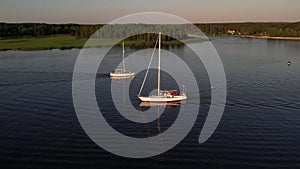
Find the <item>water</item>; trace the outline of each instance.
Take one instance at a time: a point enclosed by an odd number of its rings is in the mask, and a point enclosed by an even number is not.
[[[145,159],[133,159],[120,157],[112,154],[97,146],[85,133],[79,123],[73,106],[72,95],[72,74],[75,62],[80,50],[59,50],[24,52],[10,51],[0,52],[0,122],[1,126],[0,143],[0,168],[164,168],[290,168],[300,168],[300,108],[300,43],[295,41],[283,41],[256,39],[244,39],[229,37],[212,37],[212,42],[217,50],[223,62],[227,79],[228,95],[224,114],[218,128],[210,139],[202,144],[198,144],[198,138],[208,111],[210,103],[210,87],[207,76],[201,65],[199,72],[203,76],[200,89],[201,103],[198,118],[193,128],[180,144],[163,154]],[[167,107],[161,118],[145,125],[133,123],[121,117],[116,111],[110,101],[102,103],[104,115],[113,127],[124,134],[134,137],[148,137],[153,136],[168,129],[177,117],[180,106]],[[96,93],[107,92],[103,87],[111,83],[111,79],[103,72],[99,72],[96,81]],[[140,110],[148,110],[138,106],[139,102],[134,96],[139,87],[133,83],[130,87],[130,98],[133,106]],[[111,54],[112,61],[117,63],[121,48],[115,48]],[[181,53],[183,57],[188,56],[184,48],[176,47],[168,49],[175,53]],[[138,74],[133,81],[139,83],[142,78],[142,74]],[[192,99],[185,104],[193,104],[198,102]],[[149,84],[148,90],[154,88],[156,84]],[[129,48],[125,50],[131,53],[137,51]],[[168,87],[178,87],[171,84],[162,84]],[[292,66],[287,66],[288,59],[292,62]],[[164,75],[165,79],[173,80],[172,78]],[[97,97],[101,100],[101,93]]]

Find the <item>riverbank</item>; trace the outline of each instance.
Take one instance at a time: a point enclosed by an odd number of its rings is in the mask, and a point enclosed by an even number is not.
[[[77,38],[73,36],[69,35],[54,35],[52,36],[29,37],[15,38],[0,38],[0,51],[14,50],[17,51],[24,51],[45,50],[58,49],[65,50],[63,49],[82,48],[88,39],[86,38]],[[100,47],[110,46],[114,45],[115,40],[107,39],[92,39],[87,47]],[[251,38],[260,39],[283,40],[289,40],[300,41],[300,37],[281,37],[259,36],[243,35],[239,38]],[[186,39],[181,42],[176,40],[172,41],[164,41],[162,45],[181,45],[183,41],[183,43],[194,43],[198,42],[207,41],[207,39],[196,38]],[[142,41],[128,40],[124,42],[126,46],[137,47],[153,46],[153,42]],[[116,44],[119,45],[121,44]]]
[[[264,39],[279,40],[289,40],[300,41],[300,37],[278,37],[264,36],[255,36],[247,35],[243,35],[239,37],[244,38],[249,38],[260,39]]]
[[[0,51],[14,50],[19,51],[26,51],[43,50],[60,49],[65,50],[63,49],[82,48],[88,39],[86,38],[77,38],[73,36],[69,35],[55,35],[51,36],[30,37],[16,38],[0,38]],[[114,40],[108,39],[92,39],[87,47],[91,47],[108,46],[114,45]],[[135,41],[125,41],[126,46],[153,46],[154,42],[139,41]],[[205,39],[195,38],[188,39],[181,41],[184,43],[193,43],[202,41],[206,41]],[[179,41],[173,40],[175,41],[164,41],[162,45],[178,45],[183,44]]]

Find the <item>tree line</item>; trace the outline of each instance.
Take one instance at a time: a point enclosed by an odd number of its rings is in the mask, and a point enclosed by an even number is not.
[[[139,31],[155,30],[167,33],[172,36],[163,36],[163,40],[183,39],[187,38],[187,33],[197,33],[194,27],[190,27],[189,25],[157,25],[137,24],[115,25],[106,25],[105,28],[102,24],[94,25],[66,24],[56,24],[34,23],[0,23],[0,38],[11,37],[21,37],[42,36],[63,34],[67,34],[79,38],[87,38],[91,37],[98,38],[119,38],[128,33],[134,34],[138,34],[138,36],[134,36],[132,40],[139,40],[152,41],[156,36],[150,33],[144,34],[139,34]],[[245,35],[268,36],[277,37],[275,36],[290,37],[300,37],[300,22],[296,22],[292,23],[288,22],[271,22],[269,23],[199,23],[193,24],[197,27],[204,33],[211,36],[226,35]],[[95,32],[102,27],[104,28],[102,32]]]
[[[254,23],[248,22],[250,23],[223,23],[201,24],[194,24],[198,27],[206,34],[209,35],[248,35],[261,36],[282,37],[300,37],[300,22],[292,22],[294,23],[286,22],[268,22]]]
[[[0,37],[15,37],[34,36],[54,35],[57,34],[66,34],[75,35],[75,34],[80,26],[81,25],[73,24],[55,24],[35,23],[0,23]]]

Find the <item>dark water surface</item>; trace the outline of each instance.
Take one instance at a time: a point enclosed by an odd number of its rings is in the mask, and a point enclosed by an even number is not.
[[[213,37],[212,41],[222,60],[227,78],[227,101],[224,114],[218,128],[210,139],[202,144],[198,144],[198,138],[208,111],[210,103],[210,88],[207,75],[203,73],[203,82],[200,88],[201,102],[198,118],[193,128],[184,140],[174,148],[160,155],[145,159],[133,159],[120,157],[107,152],[95,144],[86,134],[80,125],[73,106],[72,95],[72,76],[74,65],[80,50],[76,49],[70,50],[28,51],[29,52],[13,51],[0,52],[0,151],[0,168],[152,168],[229,168],[300,168],[300,42],[294,41],[288,41],[245,39],[226,37]],[[114,111],[112,103],[106,102],[104,115],[114,128],[127,135],[139,137],[147,137],[155,135],[166,130],[176,118],[179,107],[168,107],[159,120],[144,126],[128,123]],[[100,72],[96,81],[96,92],[105,92],[102,86],[112,81],[104,72]],[[185,55],[184,47],[168,49]],[[120,57],[119,48],[112,55],[112,60]],[[133,105],[139,110],[137,98],[131,98]],[[136,93],[140,85],[132,85],[131,89]],[[143,75],[138,75],[134,80],[141,81]],[[192,99],[186,103],[191,104],[198,102]],[[292,66],[287,66],[288,59],[292,62]],[[136,49],[126,49],[130,53]]]

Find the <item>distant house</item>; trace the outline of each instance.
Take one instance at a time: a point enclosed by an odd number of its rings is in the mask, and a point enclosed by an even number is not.
[[[235,35],[235,30],[227,30],[228,33],[233,35],[234,33]]]

